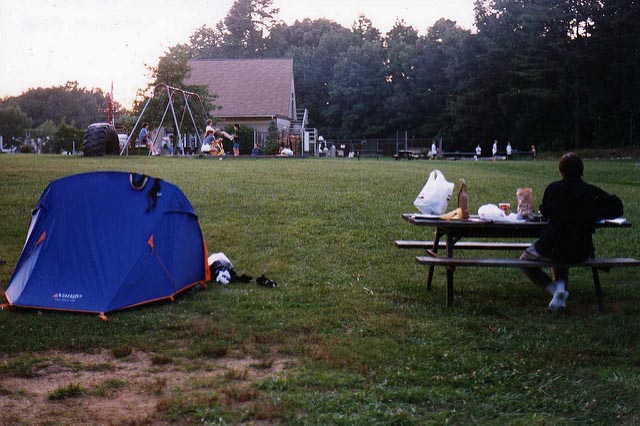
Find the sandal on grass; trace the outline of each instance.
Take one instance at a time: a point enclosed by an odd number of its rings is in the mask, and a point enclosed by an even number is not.
[[[273,288],[277,287],[277,283],[265,277],[265,275],[264,274],[259,277],[256,279],[257,284],[268,288]]]

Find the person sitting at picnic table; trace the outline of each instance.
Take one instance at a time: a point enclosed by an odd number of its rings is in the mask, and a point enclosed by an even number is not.
[[[596,186],[587,183],[582,179],[584,168],[583,162],[577,154],[570,152],[563,155],[559,162],[559,169],[562,179],[549,184],[544,191],[540,212],[548,223],[541,237],[530,246],[519,258],[526,260],[564,262],[580,262],[595,256],[592,238],[595,223],[600,220],[623,216],[623,203],[617,196],[608,193]],[[548,309],[555,311],[565,308],[569,293],[566,288],[568,276],[568,267],[553,267],[552,271],[553,279],[540,268],[525,268],[524,272],[533,283],[543,288],[553,296]]]

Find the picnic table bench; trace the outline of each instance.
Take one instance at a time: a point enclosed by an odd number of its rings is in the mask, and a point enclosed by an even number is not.
[[[355,151],[355,155],[359,160],[361,156],[365,157],[369,156],[371,157],[375,156],[378,161],[378,157],[383,155],[383,151],[379,147],[378,143],[374,141],[369,141],[363,140],[359,145]]]
[[[358,159],[359,160],[361,156],[366,157],[368,156],[371,157],[375,156],[376,160],[377,160],[379,156],[382,156],[383,152],[382,150],[376,149],[360,149],[358,150],[357,150],[355,155]]]
[[[410,150],[398,150],[396,154],[392,156],[397,160],[401,160],[399,159],[405,158],[408,160],[418,159],[422,158],[427,159],[428,157],[426,153],[422,152],[422,150],[419,150],[414,149]]]
[[[462,242],[457,242],[455,246],[456,249],[469,250],[525,250],[532,244],[528,242],[497,242],[475,241],[464,241]],[[417,249],[432,249],[434,246],[434,241],[422,241],[402,240],[398,240],[394,242],[398,248]],[[438,241],[438,249],[446,249],[446,241]]]
[[[454,151],[452,152],[444,152],[443,154],[444,158],[447,158],[455,160],[459,160],[467,158],[471,159],[475,157],[477,153],[473,152],[468,152]]]
[[[396,246],[403,249],[424,249],[426,255],[416,257],[416,261],[420,264],[429,266],[427,289],[430,290],[435,266],[445,266],[447,278],[446,301],[447,307],[453,304],[453,275],[456,267],[487,267],[524,268],[562,266],[570,268],[591,268],[599,312],[604,310],[603,296],[599,276],[599,270],[607,272],[612,268],[623,267],[640,267],[640,260],[622,257],[606,258],[594,258],[574,263],[544,262],[501,257],[454,257],[454,250],[525,250],[531,243],[534,238],[538,238],[546,226],[546,222],[494,222],[475,217],[465,220],[446,220],[415,214],[403,214],[403,219],[415,225],[436,227],[434,241],[399,240],[395,242]],[[596,228],[628,228],[632,225],[625,221],[606,221],[596,224]],[[531,241],[470,241],[462,239],[471,237],[499,239],[516,238],[531,238]],[[438,249],[446,249],[446,256],[438,256]],[[446,241],[440,241],[443,236]]]

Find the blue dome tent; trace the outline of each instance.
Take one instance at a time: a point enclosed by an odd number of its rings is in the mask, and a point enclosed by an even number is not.
[[[178,187],[161,179],[122,172],[92,172],[70,176],[51,182],[45,190],[33,212],[25,245],[5,293],[6,298],[11,306],[97,313],[103,318],[105,313],[146,303],[169,298],[197,284],[205,285],[209,281],[208,254],[197,217],[190,202]]]

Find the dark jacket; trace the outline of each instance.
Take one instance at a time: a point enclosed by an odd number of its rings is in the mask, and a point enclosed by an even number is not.
[[[619,198],[593,185],[588,184],[578,177],[570,177],[551,183],[545,190],[540,210],[544,218],[548,221],[548,225],[542,236],[536,243],[536,249],[541,255],[555,260],[571,262],[583,260],[594,255],[592,236],[595,222],[602,219],[615,218],[623,215],[623,204]]]

